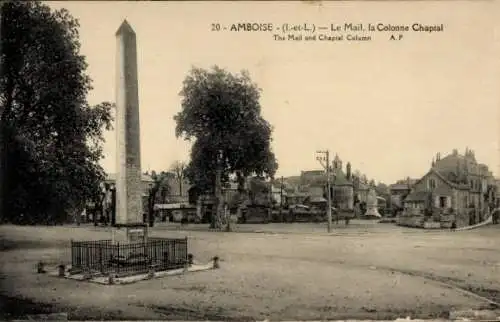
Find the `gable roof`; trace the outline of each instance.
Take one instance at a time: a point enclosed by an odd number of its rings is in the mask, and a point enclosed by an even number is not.
[[[463,185],[454,183],[449,180],[441,173],[432,167],[423,177],[418,180],[415,184],[416,185],[421,182],[431,174],[434,174],[445,183],[451,187],[457,189],[464,190],[468,190],[470,186],[466,185]]]
[[[413,201],[427,201],[430,195],[430,192],[424,191],[413,191],[405,198],[404,202]]]

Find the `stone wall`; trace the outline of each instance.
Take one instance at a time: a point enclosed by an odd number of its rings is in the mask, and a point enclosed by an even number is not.
[[[408,215],[406,216],[401,216],[397,218],[397,224],[400,226],[410,227],[423,228],[424,226],[424,221],[425,219],[424,215]]]

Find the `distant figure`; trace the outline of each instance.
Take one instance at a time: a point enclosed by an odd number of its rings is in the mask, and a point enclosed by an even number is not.
[[[499,219],[499,215],[500,211],[499,210],[495,210],[494,212],[493,210],[492,217],[492,223],[494,224],[498,224]]]

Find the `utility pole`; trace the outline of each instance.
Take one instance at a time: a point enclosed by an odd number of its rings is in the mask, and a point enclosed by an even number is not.
[[[328,228],[328,233],[332,232],[331,231],[332,223],[331,201],[330,175],[330,160],[329,156],[330,156],[329,150],[325,150],[327,151],[317,151],[318,157],[317,155],[317,159],[320,163],[325,169],[326,174],[327,178],[327,201],[328,199],[327,208]],[[325,162],[326,164],[322,163]]]

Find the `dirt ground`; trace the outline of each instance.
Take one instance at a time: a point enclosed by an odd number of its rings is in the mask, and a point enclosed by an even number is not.
[[[189,238],[189,250],[198,261],[206,262],[216,255],[221,258],[221,269],[139,282],[134,284],[107,286],[57,278],[34,273],[36,264],[41,259],[54,267],[61,262],[70,263],[69,239],[88,240],[110,238],[109,228],[88,226],[74,227],[32,227],[0,226],[2,263],[0,267],[2,318],[21,317],[25,314],[56,312],[67,312],[70,319],[171,320],[240,320],[269,319],[273,320],[364,319],[390,319],[400,317],[424,318],[447,317],[450,310],[492,308],[491,301],[500,303],[500,227],[491,226],[464,232],[426,231],[364,221],[353,221],[347,228],[341,222],[330,235],[325,233],[325,224],[293,224],[239,225],[233,233],[208,232],[205,225],[191,225],[182,228],[169,225],[159,225],[150,232],[153,236]]]

